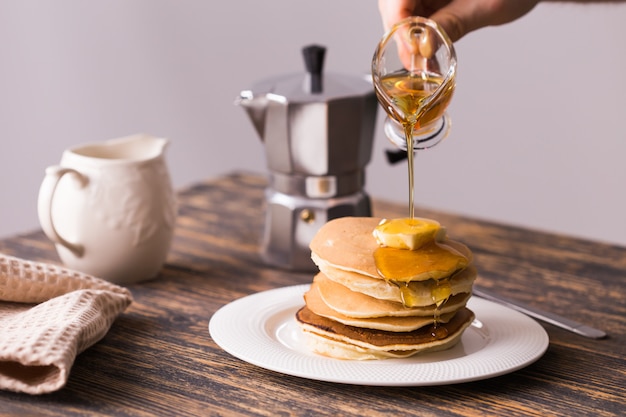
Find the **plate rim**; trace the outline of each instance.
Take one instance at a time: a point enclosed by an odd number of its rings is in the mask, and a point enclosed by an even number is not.
[[[425,386],[448,385],[487,379],[514,372],[533,363],[543,356],[549,346],[549,337],[545,329],[534,319],[500,304],[474,296],[470,298],[471,307],[475,312],[477,317],[490,331],[502,329],[488,319],[486,323],[480,316],[480,311],[487,308],[501,311],[532,329],[535,333],[536,340],[533,352],[523,360],[489,371],[462,377],[420,380],[414,379],[386,380],[328,375],[328,368],[321,373],[310,370],[295,369],[291,366],[278,363],[268,363],[267,356],[258,354],[263,348],[305,361],[306,365],[332,363],[344,371],[379,366],[380,362],[407,367],[426,367],[437,368],[438,362],[402,363],[411,359],[389,359],[382,361],[353,361],[328,358],[311,352],[307,355],[290,348],[264,329],[268,319],[296,306],[300,303],[304,305],[303,295],[311,284],[300,284],[270,289],[243,296],[220,307],[210,318],[208,328],[210,336],[218,346],[233,357],[256,366],[272,371],[301,378],[336,383],[370,386]],[[251,355],[239,340],[232,340],[223,329],[236,326],[246,326],[254,332],[259,332],[254,337],[257,341],[264,342],[264,346],[257,346]],[[248,312],[251,318],[234,320],[229,314],[245,307],[253,310]],[[496,337],[489,340],[479,351],[493,348],[495,344],[507,342]],[[513,348],[521,349],[521,345]]]

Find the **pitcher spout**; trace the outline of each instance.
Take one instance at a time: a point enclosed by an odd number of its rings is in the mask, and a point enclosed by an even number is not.
[[[156,158],[162,155],[169,144],[169,140],[165,138],[153,136],[145,133],[141,133],[119,138],[111,139],[104,142],[104,146],[109,148],[115,152],[130,159],[144,160],[149,159]]]
[[[169,142],[166,138],[157,137],[146,134],[135,134],[129,136],[111,139],[101,142],[82,145],[69,149],[64,152],[70,158],[87,158],[95,162],[107,163],[113,161],[125,161],[130,162],[143,161],[157,158],[162,156]]]

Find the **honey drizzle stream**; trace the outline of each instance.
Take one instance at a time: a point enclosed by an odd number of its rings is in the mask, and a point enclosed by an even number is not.
[[[435,339],[444,339],[448,334],[447,329],[443,326],[441,326],[441,306],[446,303],[451,294],[451,287],[449,281],[449,277],[436,281],[436,287],[431,290],[431,296],[436,306],[433,321],[433,325],[430,330],[431,332],[431,336]]]
[[[412,220],[414,217],[414,158],[415,154],[413,148],[413,131],[415,124],[415,122],[404,123],[404,128],[407,145],[408,176],[409,192],[409,218]]]
[[[441,306],[448,300],[451,290],[449,280],[450,279],[446,278],[441,280],[436,280],[436,287],[431,290],[431,296],[435,305],[435,309],[433,319],[433,324],[430,330],[430,334],[434,340],[442,339],[448,336],[448,332],[445,326],[441,326]],[[414,168],[414,156],[415,158],[413,131],[419,117],[416,117],[414,121],[404,123],[404,131],[406,139],[407,149],[408,174],[409,196],[409,219],[413,220],[415,215],[414,212],[414,200],[415,188],[414,179],[415,175]],[[448,294],[442,299],[438,299],[442,291]],[[403,302],[406,306],[404,296],[405,291],[401,291]],[[408,281],[405,285],[408,293]]]
[[[409,195],[409,219],[413,220],[415,216],[415,210],[414,205],[415,185],[414,176],[415,178],[414,160],[415,156],[413,130],[428,109],[423,108],[419,109],[419,105],[416,113],[406,118],[402,124],[403,125],[407,148],[408,177]],[[436,281],[435,287],[431,291],[431,296],[435,305],[435,310],[433,320],[433,325],[430,330],[431,335],[435,340],[447,337],[448,333],[446,327],[441,325],[441,307],[449,298],[451,294],[451,289],[448,277]],[[410,294],[409,283],[407,282],[404,289],[401,288],[401,292],[403,304],[406,306],[405,296]],[[425,74],[421,73],[422,78],[426,81]]]

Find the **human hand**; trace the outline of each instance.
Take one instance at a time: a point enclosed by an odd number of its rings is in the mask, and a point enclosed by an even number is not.
[[[397,22],[407,17],[416,15],[429,18],[437,22],[444,30],[453,42],[458,40],[470,32],[483,27],[508,23],[521,17],[533,9],[540,0],[379,0],[379,9],[385,30],[389,30]]]

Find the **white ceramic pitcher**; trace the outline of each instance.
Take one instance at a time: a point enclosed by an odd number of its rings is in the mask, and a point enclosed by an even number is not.
[[[164,156],[168,140],[142,134],[138,134],[99,143],[82,145],[64,151],[60,165],[48,167],[39,192],[38,211],[40,223],[46,235],[55,243],[58,254],[65,266],[120,284],[125,284],[150,279],[157,275],[165,261],[172,239],[176,214],[176,202]]]

